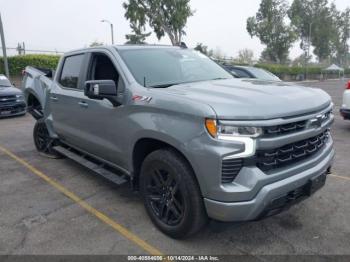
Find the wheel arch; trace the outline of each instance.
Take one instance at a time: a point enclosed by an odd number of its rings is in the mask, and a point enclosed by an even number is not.
[[[39,106],[40,104],[41,106],[40,101],[35,93],[31,91],[28,91],[27,94],[27,105],[30,106],[34,104],[35,103],[39,104]]]
[[[158,138],[149,137],[145,137],[137,140],[133,147],[132,154],[132,158],[133,188],[138,189],[140,173],[141,167],[144,160],[149,154],[157,150],[166,148],[174,151],[181,156],[191,169],[196,180],[199,186],[199,182],[193,166],[184,152],[181,151],[175,144],[167,142],[163,140]]]
[[[28,91],[27,96],[26,102],[27,104],[28,112],[37,120],[43,117],[43,113],[42,110],[43,106],[35,93],[31,91]]]

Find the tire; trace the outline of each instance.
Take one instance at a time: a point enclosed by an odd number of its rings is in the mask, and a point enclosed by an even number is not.
[[[179,239],[189,237],[197,232],[207,223],[208,219],[204,206],[203,199],[197,182],[191,168],[185,159],[173,149],[160,149],[149,154],[145,159],[141,167],[140,182],[140,189],[146,210],[152,221],[158,229],[170,237]]]
[[[52,158],[61,158],[61,155],[53,149],[53,148],[57,142],[56,141],[56,140],[50,137],[49,134],[47,127],[44,121],[44,119],[38,119],[34,127],[33,134],[34,143],[36,148],[39,153],[47,157]]]

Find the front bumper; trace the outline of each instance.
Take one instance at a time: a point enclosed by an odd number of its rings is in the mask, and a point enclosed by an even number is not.
[[[0,118],[22,115],[26,113],[26,106],[25,102],[14,102],[12,103],[0,104]]]
[[[308,184],[311,179],[327,172],[333,163],[333,159],[335,154],[334,149],[331,149],[329,154],[328,154],[314,166],[299,173],[284,179],[264,186],[261,189],[253,199],[248,201],[234,202],[222,202],[204,198],[204,200],[208,216],[216,220],[228,222],[239,221],[246,221],[255,220],[270,213],[270,211],[276,211],[277,209],[271,209],[276,204],[276,200],[280,200],[289,195],[290,194],[294,194],[294,192],[299,191]],[[301,194],[299,198],[294,201],[287,202],[288,206],[297,202],[302,199],[308,196]],[[279,206],[278,205],[278,210],[282,210],[285,206]]]
[[[340,112],[341,116],[346,120],[350,120],[350,109],[342,108],[341,107]]]

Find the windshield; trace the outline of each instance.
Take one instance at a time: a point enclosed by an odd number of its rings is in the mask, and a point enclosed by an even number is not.
[[[267,71],[263,69],[252,67],[253,68],[249,68],[249,69],[254,76],[258,79],[273,81],[281,81],[278,77],[270,72]]]
[[[164,87],[176,84],[201,81],[224,79],[230,79],[234,77],[206,56],[195,50],[168,48],[146,48],[144,49],[140,49],[118,50],[121,56],[138,83],[146,87]]]
[[[10,87],[11,85],[10,81],[4,76],[2,75],[0,75],[0,87]]]

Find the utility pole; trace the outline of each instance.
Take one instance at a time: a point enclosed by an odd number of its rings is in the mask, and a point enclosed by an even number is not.
[[[22,47],[20,43],[18,43],[17,48],[16,48],[18,52],[18,55],[21,55],[22,53]]]
[[[9,78],[10,78],[9,71],[8,62],[7,58],[6,49],[4,33],[2,21],[1,16],[1,12],[0,15],[0,34],[2,47],[4,63],[5,75]]]
[[[306,69],[305,80],[307,80],[308,74],[308,60],[310,56],[311,41],[312,31],[312,22],[310,22],[309,25],[309,33],[308,46],[307,57],[305,59],[305,65]]]

